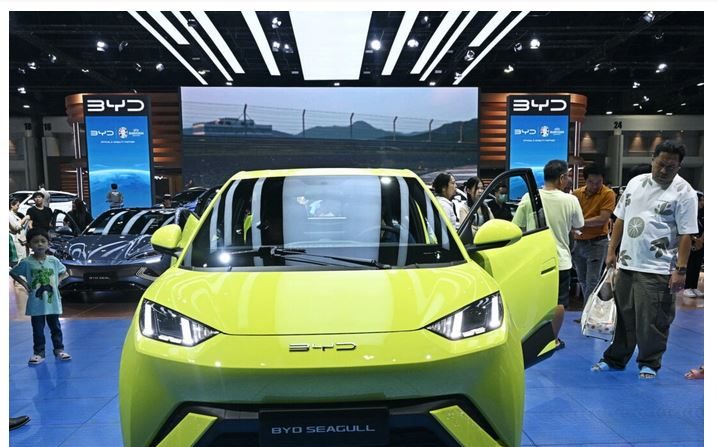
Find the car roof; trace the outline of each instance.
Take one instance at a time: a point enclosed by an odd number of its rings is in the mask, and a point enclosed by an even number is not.
[[[18,190],[20,191],[15,191],[9,194],[29,194],[34,193],[39,191],[41,190]],[[54,190],[46,190],[49,194],[58,193],[72,195],[77,195],[76,193],[64,191]]]
[[[356,175],[379,176],[397,176],[418,178],[415,173],[407,169],[364,168],[303,168],[301,169],[284,169],[272,170],[242,171],[237,173],[231,177],[231,180],[235,180],[252,178],[271,177],[310,176],[341,176]]]

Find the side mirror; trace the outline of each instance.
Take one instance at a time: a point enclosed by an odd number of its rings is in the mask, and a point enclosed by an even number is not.
[[[58,228],[54,231],[58,234],[63,235],[73,236],[74,234],[71,228],[63,226],[63,227]]]
[[[522,236],[522,230],[515,224],[509,221],[500,219],[492,219],[481,226],[475,234],[473,242],[476,250],[482,250],[502,247],[513,243],[519,240]]]
[[[172,224],[161,227],[154,232],[151,238],[151,242],[153,249],[159,253],[175,256],[178,249],[180,249],[180,241],[182,237],[182,230],[178,224]]]

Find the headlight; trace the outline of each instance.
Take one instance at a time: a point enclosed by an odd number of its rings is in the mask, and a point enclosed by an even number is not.
[[[452,340],[462,339],[494,330],[500,327],[503,321],[503,306],[500,293],[496,293],[481,299],[458,311],[428,326],[427,329]]]
[[[219,332],[200,323],[184,316],[170,309],[148,300],[144,300],[140,312],[139,320],[141,333],[146,337],[174,344],[188,346],[194,346],[211,337],[219,333]]]

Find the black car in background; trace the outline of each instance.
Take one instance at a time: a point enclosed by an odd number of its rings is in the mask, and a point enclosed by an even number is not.
[[[160,227],[175,223],[184,224],[190,211],[182,209],[146,208],[111,209],[102,213],[79,235],[73,236],[67,231],[60,230],[52,239],[51,246],[55,254],[66,267],[69,276],[60,283],[61,294],[65,295],[79,292],[84,300],[89,300],[89,292],[129,292],[133,296],[144,290],[162,273],[168,268],[171,261],[170,257],[155,252],[150,243],[151,235]]]

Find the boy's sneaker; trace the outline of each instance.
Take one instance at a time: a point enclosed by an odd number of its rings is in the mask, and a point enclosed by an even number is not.
[[[35,354],[31,356],[28,362],[29,365],[36,365],[41,363],[44,362],[45,358],[44,356],[40,356],[40,355]]]
[[[693,289],[694,293],[695,293],[696,297],[702,297],[704,296],[704,292],[703,292],[698,289]]]
[[[54,354],[57,359],[62,361],[66,361],[71,359],[71,357],[67,352],[60,350],[61,351],[56,351]]]
[[[682,292],[685,297],[694,298],[697,296],[694,289],[686,289]]]

